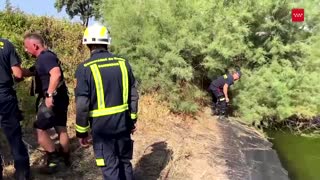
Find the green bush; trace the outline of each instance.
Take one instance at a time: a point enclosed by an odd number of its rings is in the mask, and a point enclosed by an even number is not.
[[[0,36],[9,39],[13,42],[17,49],[23,60],[23,66],[29,66],[33,64],[34,60],[24,51],[23,42],[23,35],[28,32],[37,32],[43,35],[47,43],[47,46],[55,52],[61,60],[63,68],[65,69],[65,74],[67,81],[71,81],[74,76],[75,67],[82,61],[88,57],[88,52],[81,43],[83,33],[84,29],[80,24],[74,23],[64,20],[58,20],[51,17],[40,17],[28,15],[24,13],[17,10],[12,11],[4,11],[0,12]]]
[[[58,56],[62,63],[62,67],[64,70],[64,74],[71,94],[73,94],[74,84],[73,85],[75,67],[82,61],[88,57],[89,53],[81,44],[82,36],[84,29],[81,25],[64,20],[57,20],[51,17],[42,17],[32,16],[13,9],[14,10],[0,11],[0,37],[9,39],[15,46],[22,59],[22,67],[28,67],[34,64],[35,60],[26,53],[23,46],[23,35],[27,32],[37,32],[43,35],[49,48],[53,50]],[[34,119],[35,109],[35,97],[31,97],[29,94],[29,89],[31,82],[30,78],[16,85],[17,94],[20,101],[21,108],[24,112],[25,119],[24,124],[27,126],[31,126]]]
[[[243,77],[232,89],[232,103],[235,108],[235,114],[248,121],[252,121],[272,118],[282,120],[297,115],[303,118],[308,118],[320,114],[319,95],[319,66],[320,14],[318,10],[320,5],[320,0],[303,1],[299,5],[281,0],[243,1],[197,0],[180,0],[174,1],[166,0],[160,1],[104,0],[100,9],[103,15],[102,19],[110,28],[112,39],[111,51],[115,53],[122,55],[130,61],[139,84],[141,94],[156,91],[162,95],[162,99],[170,102],[173,111],[178,112],[194,113],[209,100],[205,94],[209,81],[226,72],[236,68],[241,68],[244,73]],[[27,15],[16,10],[0,11],[0,35],[13,41],[24,60],[24,66],[28,66],[33,63],[25,52],[22,43],[22,35],[27,31],[40,31],[48,42],[48,46],[56,52],[63,64],[68,82],[72,82],[75,66],[88,57],[88,51],[81,44],[83,28],[80,24],[73,24],[64,20],[56,20],[50,17],[38,17]],[[291,23],[291,11],[292,7],[304,7],[306,12],[305,23]]]
[[[206,89],[210,80],[231,69],[240,68],[245,72],[240,82],[235,84],[233,104],[236,108],[236,114],[248,121],[261,120],[267,118],[274,118],[282,120],[295,114],[304,117],[310,117],[320,113],[319,104],[315,99],[319,97],[319,88],[316,81],[320,71],[310,64],[311,58],[313,63],[319,66],[318,60],[320,56],[318,52],[309,50],[316,47],[314,38],[319,36],[319,0],[304,1],[299,4],[281,0],[243,1],[198,0],[156,1],[158,0],[142,1],[125,0],[121,1],[111,0],[104,0],[101,9],[103,16],[103,21],[109,26],[113,40],[113,52],[127,56],[132,64],[142,92],[159,91],[171,104],[173,111],[193,112],[198,109],[196,102],[204,101],[203,94],[199,97],[197,92]],[[304,23],[291,23],[291,11],[292,7],[305,7],[306,19]]]

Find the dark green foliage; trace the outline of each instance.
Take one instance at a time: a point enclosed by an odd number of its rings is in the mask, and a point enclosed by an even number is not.
[[[302,117],[310,117],[320,113],[319,80],[320,72],[318,68],[320,55],[315,42],[319,41],[319,0],[314,0],[297,4],[283,0],[240,1],[200,0],[179,0],[175,1],[163,0],[140,1],[126,0],[121,1],[111,0],[104,0],[101,9],[106,24],[110,27],[113,40],[112,48],[116,53],[125,55],[132,63],[142,92],[159,91],[165,98],[171,102],[174,111],[194,112],[198,109],[194,102],[202,102],[204,93],[208,84],[208,80],[216,77],[229,70],[240,68],[245,72],[240,82],[236,83],[233,93],[233,104],[236,108],[236,114],[249,121],[260,120],[267,118],[274,118],[281,120],[297,114]],[[305,8],[306,15],[304,23],[291,23],[291,10],[294,6]]]
[[[43,35],[49,48],[57,53],[62,63],[63,67],[66,71],[66,77],[68,81],[73,80],[75,68],[75,66],[88,57],[88,53],[85,49],[81,44],[82,37],[84,29],[81,25],[77,24],[73,24],[67,21],[57,20],[53,19],[49,17],[38,17],[27,15],[17,10],[11,11],[0,12],[0,37],[7,38],[13,42],[17,49],[23,61],[22,65],[27,67],[32,65],[34,63],[34,59],[29,56],[25,51],[23,45],[23,35],[27,32],[37,32]]]
[[[0,37],[9,39],[15,46],[22,59],[22,66],[27,68],[34,64],[35,59],[30,57],[25,51],[23,45],[23,36],[27,31],[38,32],[43,35],[49,48],[56,52],[61,62],[64,70],[64,74],[71,94],[73,94],[73,84],[75,67],[88,57],[88,52],[81,44],[82,36],[84,29],[80,24],[73,24],[67,21],[56,20],[49,17],[38,17],[27,15],[13,8],[12,9],[0,12]],[[30,78],[27,78],[24,82],[20,82],[16,87],[22,110],[25,112],[25,120],[23,124],[31,126],[34,119],[35,107],[35,98],[29,96]]]
[[[111,51],[115,53],[122,55],[128,58],[132,65],[138,81],[140,92],[144,93],[156,91],[162,95],[163,99],[169,101],[173,111],[193,113],[208,100],[205,92],[211,79],[233,69],[241,68],[244,73],[243,77],[232,89],[232,104],[235,109],[235,114],[248,121],[252,121],[273,118],[281,121],[294,115],[304,118],[309,118],[320,113],[320,83],[318,83],[320,75],[320,31],[319,0],[301,1],[301,4],[293,4],[289,1],[279,0],[244,1],[196,0],[159,1],[153,0],[148,1],[142,0],[137,1],[129,0],[118,1],[114,0],[103,0],[99,9],[92,12],[102,12],[104,21],[110,28],[112,39]],[[57,52],[66,70],[67,80],[72,81],[75,66],[89,55],[81,45],[81,40],[83,29],[80,25],[67,22],[53,20],[47,17],[31,17],[12,9],[0,13],[0,36],[10,38],[17,47],[24,60],[29,59],[22,46],[22,34],[29,30],[38,30],[44,35],[48,42],[48,46]],[[294,6],[305,8],[305,23],[291,23],[291,10]],[[29,65],[31,61],[24,61],[25,65]],[[61,1],[62,4],[68,1]]]

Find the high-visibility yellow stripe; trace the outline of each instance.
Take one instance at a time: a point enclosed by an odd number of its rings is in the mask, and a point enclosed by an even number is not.
[[[132,119],[137,119],[137,114],[136,113],[132,113],[130,114],[131,118]]]
[[[124,61],[119,61],[121,71],[122,75],[122,79],[123,93],[123,102],[124,104],[127,103],[128,99],[128,72]]]
[[[119,63],[108,63],[110,64],[106,64],[98,65],[99,69],[101,67],[106,67],[119,66]]]
[[[111,57],[109,58],[105,58],[94,60],[84,64],[84,67],[86,67],[99,62],[104,62],[112,60],[123,61],[125,61],[125,59],[116,57]]]
[[[106,33],[107,29],[106,27],[102,27],[100,31],[100,37],[104,37]]]
[[[90,117],[97,117],[109,115],[120,113],[125,111],[128,110],[128,104],[124,104],[122,105],[116,106],[100,109],[95,110],[91,111],[90,112]]]
[[[80,133],[84,133],[88,131],[90,127],[90,125],[86,126],[88,127],[84,127],[77,125],[76,126],[76,131]]]
[[[105,162],[103,158],[97,158],[96,161],[97,166],[105,166]]]
[[[90,111],[90,117],[97,117],[110,115],[120,113],[125,111],[128,110],[128,103],[127,105],[129,89],[128,86],[129,86],[128,71],[125,63],[125,59],[116,57],[111,57],[109,58],[98,59],[84,64],[85,67],[90,65],[90,68],[92,72],[95,83],[95,86],[97,94],[97,105],[98,105],[97,109]],[[114,66],[120,66],[120,68],[122,76],[122,91],[123,104],[121,105],[106,108],[104,96],[104,88],[103,86],[101,74],[99,68],[107,67],[111,67]],[[109,61],[110,60],[114,60],[118,61],[117,63],[103,64],[97,65],[97,63]]]
[[[123,61],[125,61],[125,59],[117,57],[114,57],[114,60]]]
[[[104,59],[99,59],[92,61],[89,62],[84,64],[85,68],[86,67],[99,62],[103,62],[108,61],[108,58],[102,58]]]
[[[88,38],[89,35],[89,31],[87,27],[84,33],[84,38]]]
[[[228,76],[226,74],[222,76],[225,78],[223,79],[227,79]]]
[[[58,165],[56,163],[52,163],[52,162],[47,166],[52,167],[56,167]]]
[[[97,65],[98,64],[94,64],[90,66],[94,79],[96,89],[97,99],[98,109],[102,109],[105,108],[104,94],[104,90],[102,80],[100,71]]]

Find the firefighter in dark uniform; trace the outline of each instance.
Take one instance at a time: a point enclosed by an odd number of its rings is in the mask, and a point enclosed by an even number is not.
[[[22,135],[20,123],[22,119],[22,115],[20,109],[19,111],[17,96],[16,98],[16,93],[13,87],[14,83],[14,79],[17,81],[21,81],[23,78],[23,71],[21,67],[20,68],[21,61],[12,43],[5,39],[0,38],[0,125],[9,143],[11,148],[11,152],[14,160],[15,174],[15,178],[21,180],[30,179],[30,174],[29,159],[28,152],[22,140]],[[0,166],[1,170],[0,179],[2,179],[2,165]],[[0,155],[0,163],[2,161]],[[14,78],[10,75],[13,74]]]
[[[240,71],[236,71],[231,74],[227,74],[223,75],[212,81],[209,87],[209,89],[213,96],[213,102],[212,107],[214,112],[213,113],[222,117],[226,115],[227,109],[227,103],[229,103],[228,90],[231,85],[233,85],[234,81],[236,81],[241,77],[241,73]]]
[[[44,40],[41,35],[34,33],[29,33],[24,36],[24,44],[26,51],[36,58],[35,69],[34,73],[35,77],[35,93],[38,94],[37,103],[37,119],[34,123],[34,128],[36,128],[38,141],[41,147],[43,147],[47,154],[47,161],[46,166],[41,169],[43,173],[53,173],[59,170],[59,165],[69,165],[68,159],[69,157],[69,139],[66,128],[67,118],[67,112],[69,103],[68,90],[64,80],[63,72],[58,58],[56,54],[46,48]],[[54,127],[58,135],[61,149],[56,147],[47,130]]]
[[[94,24],[86,29],[84,33],[83,44],[87,45],[91,53],[91,57],[87,60],[79,65],[76,71],[76,77],[77,83],[75,91],[76,101],[76,134],[82,146],[87,147],[89,142],[89,137],[88,133],[90,126],[92,137],[93,145],[97,166],[101,168],[105,180],[114,180],[123,179],[129,180],[133,179],[133,173],[131,161],[133,150],[133,142],[130,135],[135,131],[135,124],[137,120],[138,99],[138,95],[135,84],[135,79],[131,68],[127,60],[112,54],[107,50],[111,39],[109,36],[107,28],[98,24]]]

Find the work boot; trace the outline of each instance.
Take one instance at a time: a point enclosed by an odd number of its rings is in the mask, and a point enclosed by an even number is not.
[[[40,169],[40,173],[47,174],[52,174],[58,172],[61,166],[61,158],[59,156],[58,152],[54,151],[56,152],[47,152],[47,162],[45,166],[41,168]]]
[[[16,170],[14,174],[15,179],[18,180],[30,180],[32,179],[30,175],[30,173],[31,172],[27,171]]]
[[[227,119],[226,116],[222,115],[219,115],[218,120],[223,121],[225,121]]]
[[[217,101],[215,104],[214,102],[211,106],[211,115],[214,116],[219,115],[219,105]]]
[[[64,164],[68,167],[72,166],[71,165],[70,156],[70,152],[65,152],[64,153],[63,148],[59,143],[58,151],[60,156],[63,160]]]
[[[219,109],[217,113],[218,119],[219,120],[223,121],[226,120],[226,114],[224,110],[223,109]]]
[[[62,151],[62,156],[64,160],[65,165],[68,167],[72,166],[71,165],[70,157],[70,153],[68,151],[67,153],[63,152]]]

